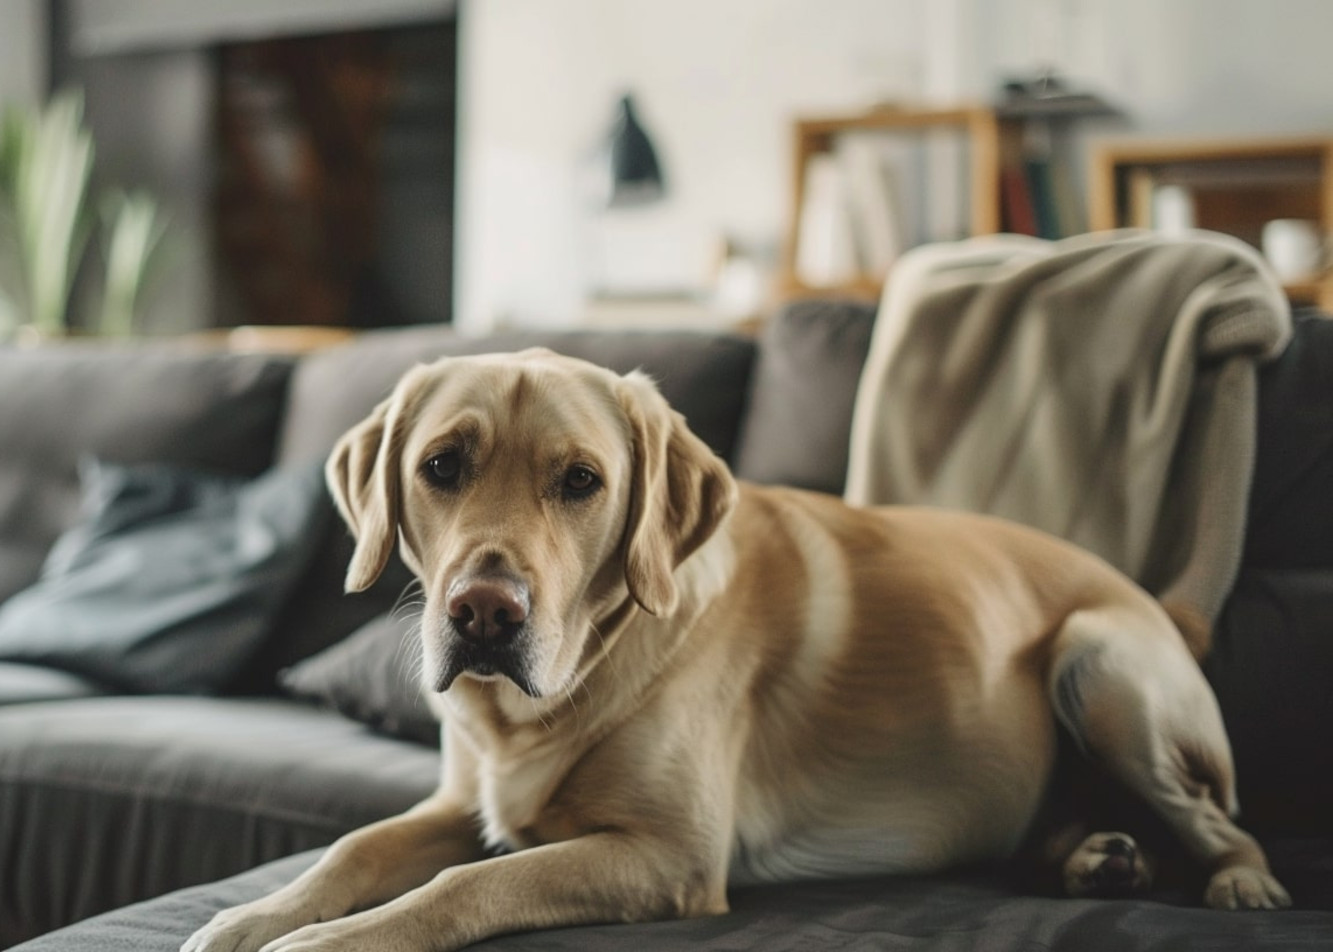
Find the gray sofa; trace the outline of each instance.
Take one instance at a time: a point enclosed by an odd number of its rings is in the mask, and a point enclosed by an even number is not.
[[[399,665],[403,623],[392,613],[410,579],[397,565],[368,593],[348,598],[340,592],[350,544],[323,496],[303,529],[291,583],[253,603],[262,624],[228,620],[164,656],[160,646],[85,660],[86,646],[48,655],[41,646],[0,661],[0,945],[36,949],[173,949],[213,913],[291,878],[339,834],[412,805],[432,788],[440,756],[411,697]],[[1300,319],[1292,346],[1261,380],[1259,450],[1244,567],[1207,664],[1235,745],[1246,824],[1265,841],[1299,908],[1294,912],[1229,916],[1189,907],[1194,898],[1167,893],[1148,901],[1074,902],[1027,894],[1008,870],[974,870],[935,880],[872,880],[736,890],[731,915],[695,922],[587,928],[491,940],[495,948],[848,948],[1320,948],[1333,941],[1333,493],[1333,320]],[[872,308],[810,301],[779,313],[758,340],[711,333],[576,332],[465,339],[438,328],[369,333],[348,345],[304,357],[222,354],[163,344],[111,348],[71,344],[34,351],[0,351],[0,617],[52,572],[53,555],[89,516],[88,467],[80,503],[80,456],[230,473],[240,481],[313,467],[413,362],[441,355],[547,346],[622,370],[645,367],[701,436],[745,478],[840,491],[853,394],[873,322]],[[155,691],[145,670],[172,672],[184,664],[205,673],[188,692]]]

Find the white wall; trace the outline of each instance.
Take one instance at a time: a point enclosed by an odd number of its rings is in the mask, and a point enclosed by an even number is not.
[[[40,0],[5,0],[3,11],[3,26],[0,30],[0,108],[9,103],[30,105],[39,102],[45,94],[47,63],[47,50],[45,4]]]
[[[1040,59],[1053,61],[1066,75],[1095,87],[1128,111],[1133,130],[1152,135],[1247,135],[1333,132],[1333,60],[1327,45],[1333,34],[1333,3],[1328,0],[968,0],[978,25],[976,55],[985,72],[995,76],[1021,69]]]
[[[795,114],[855,110],[882,96],[922,93],[986,100],[1001,77],[1049,61],[1102,92],[1131,114],[1117,134],[1246,135],[1333,130],[1333,59],[1326,47],[1333,30],[1333,2],[1326,0],[643,0],[462,0],[461,15],[459,202],[455,299],[457,320],[466,329],[483,330],[502,322],[554,324],[575,319],[590,288],[607,283],[681,285],[705,279],[713,237],[724,230],[752,243],[776,245],[789,212],[789,120]],[[632,89],[666,167],[670,191],[664,204],[597,217],[578,199],[579,168],[608,123],[618,94]]]
[[[460,9],[460,139],[456,319],[464,329],[483,330],[498,322],[549,324],[573,320],[589,287],[608,284],[669,287],[698,286],[706,279],[715,240],[724,230],[746,241],[774,245],[784,225],[789,184],[790,119],[797,114],[861,109],[880,97],[915,93],[922,85],[920,0],[559,0],[465,0]],[[668,200],[646,208],[595,216],[580,199],[580,171],[610,123],[618,95],[631,89],[666,171]]]

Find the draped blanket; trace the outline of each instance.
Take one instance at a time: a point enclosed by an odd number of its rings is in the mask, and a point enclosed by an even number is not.
[[[994,514],[1038,527],[1096,552],[1172,606],[1215,619],[1238,571],[1255,446],[1256,364],[1278,357],[1290,336],[1290,311],[1281,288],[1256,252],[1238,240],[1204,231],[1178,239],[1132,230],[1048,242],[1010,235],[916,248],[896,265],[882,299],[854,411],[846,498],[855,504],[892,503],[936,505]]]

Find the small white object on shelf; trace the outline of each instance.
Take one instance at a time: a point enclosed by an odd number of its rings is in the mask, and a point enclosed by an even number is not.
[[[796,273],[800,280],[810,287],[831,287],[853,280],[859,272],[846,178],[837,157],[831,154],[819,154],[811,157],[806,167],[805,191],[796,254]]]

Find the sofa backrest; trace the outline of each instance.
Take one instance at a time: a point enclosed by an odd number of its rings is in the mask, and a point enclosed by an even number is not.
[[[876,310],[873,304],[855,301],[811,300],[792,303],[774,315],[763,330],[747,408],[733,466],[738,477],[756,482],[787,485],[841,495],[846,478],[852,411],[863,365],[867,355]]]
[[[517,351],[536,345],[581,358],[623,373],[638,368],[653,376],[672,405],[684,414],[693,430],[724,458],[733,459],[755,351],[753,340],[725,333],[592,331],[506,333],[482,338],[463,337],[442,326],[365,333],[349,344],[306,357],[296,369],[279,439],[278,464],[294,465],[325,458],[340,435],[363,418],[389,393],[401,375],[416,364],[447,356]],[[351,541],[339,520],[330,520],[335,527],[288,606],[273,637],[234,687],[236,691],[270,690],[276,670],[341,639],[366,621],[392,608],[412,579],[396,557],[377,584],[361,595],[345,596],[342,583],[351,554]]]
[[[256,475],[270,465],[292,365],[288,358],[187,351],[172,345],[120,346],[70,343],[26,349],[0,348],[0,602],[36,581],[50,546],[77,518],[79,499],[77,461],[83,453],[124,464],[163,462],[244,476]]]

